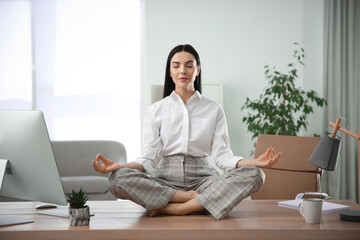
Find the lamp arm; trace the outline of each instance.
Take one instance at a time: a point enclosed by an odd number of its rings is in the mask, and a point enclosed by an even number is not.
[[[347,130],[347,129],[340,126],[338,126],[337,130],[338,130],[347,134],[357,139],[358,140],[360,140],[360,138],[359,134],[355,134],[354,132]],[[335,128],[334,129],[335,131],[336,123],[333,122],[329,122],[329,125]]]
[[[335,138],[337,131],[340,127],[341,119],[342,118],[337,118],[335,125],[333,126],[333,130],[331,136],[331,138]]]

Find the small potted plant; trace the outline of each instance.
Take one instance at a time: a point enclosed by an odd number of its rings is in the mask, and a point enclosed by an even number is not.
[[[85,226],[89,225],[90,219],[90,209],[88,205],[86,205],[87,199],[88,201],[88,196],[84,193],[82,189],[79,190],[81,191],[77,192],[76,193],[73,189],[71,195],[69,195],[67,201],[69,204],[70,226]]]

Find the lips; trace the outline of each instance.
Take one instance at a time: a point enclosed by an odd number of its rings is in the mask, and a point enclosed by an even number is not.
[[[182,82],[188,81],[187,80],[189,79],[185,77],[182,77],[178,79]]]

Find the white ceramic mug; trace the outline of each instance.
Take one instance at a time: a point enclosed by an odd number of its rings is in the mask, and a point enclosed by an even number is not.
[[[307,199],[303,199],[302,204],[301,202],[298,206],[299,213],[300,212],[304,218],[306,223],[311,223],[315,224],[320,223],[321,219],[322,211],[323,200],[318,198],[305,198]]]

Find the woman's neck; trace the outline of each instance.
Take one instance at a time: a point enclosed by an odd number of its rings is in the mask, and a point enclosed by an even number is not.
[[[190,97],[195,93],[195,89],[189,90],[190,89],[180,88],[175,88],[175,91],[180,97],[183,101],[186,106],[187,101],[191,98]]]

